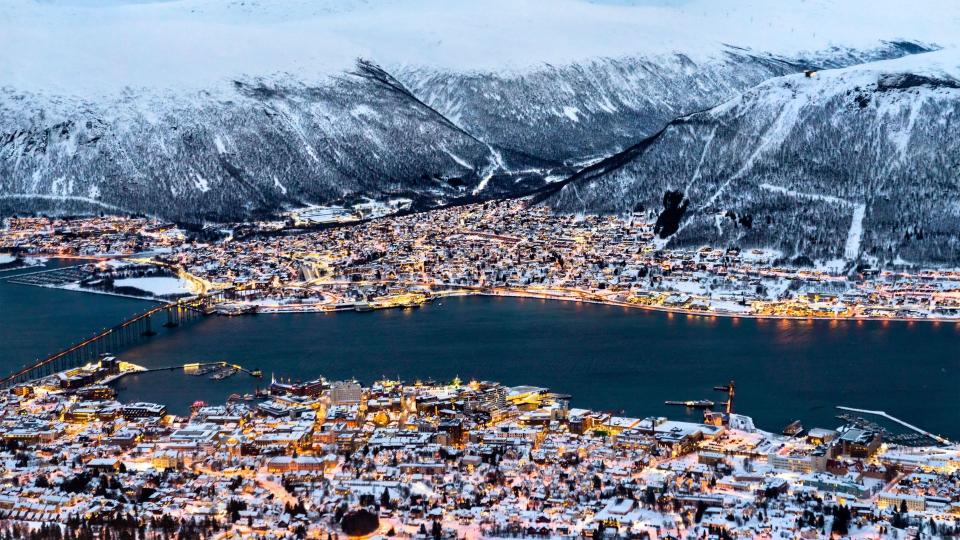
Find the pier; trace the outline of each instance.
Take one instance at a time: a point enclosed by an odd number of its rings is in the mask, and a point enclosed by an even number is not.
[[[223,300],[228,288],[210,293],[159,305],[81,341],[63,350],[36,361],[5,377],[0,380],[0,388],[8,388],[21,383],[85,364],[96,359],[102,354],[114,353],[148,339],[157,333],[154,328],[155,317],[161,317],[163,327],[173,328],[213,313],[215,305]]]
[[[61,286],[69,283],[78,281],[85,276],[81,270],[87,264],[78,264],[76,265],[19,273],[1,278],[12,283],[37,286]]]
[[[223,369],[230,368],[235,370],[239,373],[245,373],[251,377],[258,378],[262,378],[262,372],[256,369],[252,370],[239,365],[224,361],[217,362],[195,363],[149,368],[143,368],[133,371],[123,373],[118,379],[125,375],[138,374],[167,371],[173,371],[182,370],[187,373],[194,371],[200,371],[200,373],[192,373],[199,375],[207,374],[203,370],[211,368],[218,369]]]
[[[933,434],[913,425],[894,417],[883,411],[868,410],[842,406],[837,406],[837,409],[864,414],[868,414],[882,417],[923,435],[939,443],[946,445],[953,444],[949,440],[938,435]]]

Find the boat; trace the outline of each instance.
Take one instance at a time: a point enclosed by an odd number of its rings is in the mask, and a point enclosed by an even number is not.
[[[214,364],[215,365],[209,365],[196,367],[191,369],[185,368],[187,374],[195,376],[201,376],[209,374],[219,369],[219,366]]]
[[[217,306],[216,310],[217,314],[228,316],[251,315],[257,314],[258,310],[258,306],[254,304],[250,305],[238,304],[222,304]]]
[[[366,312],[373,311],[373,307],[368,303],[362,302],[364,303],[356,303],[354,306],[354,310],[358,312]]]
[[[802,424],[800,420],[794,420],[783,429],[782,434],[790,436],[795,436],[801,433],[804,429]]]
[[[250,373],[249,373],[252,377],[261,378],[263,375],[261,370],[257,369],[250,371]]]
[[[707,400],[701,399],[703,400],[672,401],[665,401],[665,405],[682,406],[689,408],[702,408],[706,409],[711,408],[716,404],[711,400]]]
[[[230,366],[222,369],[209,377],[212,380],[220,380],[225,379],[232,376],[237,373],[238,369],[234,367]]]
[[[228,397],[228,401],[237,401],[241,399],[241,396],[235,392]]]

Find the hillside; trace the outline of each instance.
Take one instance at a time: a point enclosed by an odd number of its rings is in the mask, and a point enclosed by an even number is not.
[[[952,49],[821,72],[814,77],[791,75],[769,80],[710,110],[672,120],[660,133],[572,178],[549,202],[567,211],[622,212],[642,208],[656,215],[661,212],[666,192],[678,193],[685,208],[675,235],[666,235],[665,243],[694,246],[704,244],[777,247],[789,259],[799,258],[894,263],[913,262],[955,263],[960,242],[960,102],[960,54]]]
[[[657,1],[613,5],[582,0],[499,0],[454,4],[439,1],[175,0],[130,3],[124,0],[9,0],[0,9],[0,114],[0,212],[138,212],[186,221],[242,220],[305,205],[408,198],[419,209],[487,198],[518,196],[568,186],[552,200],[560,210],[606,212],[658,207],[666,189],[679,190],[693,202],[671,243],[711,242],[776,243],[786,254],[826,259],[848,256],[835,245],[851,214],[840,205],[793,194],[817,193],[865,206],[862,250],[884,259],[948,260],[951,243],[930,243],[951,215],[912,201],[932,187],[950,193],[949,154],[930,144],[953,144],[942,114],[953,109],[951,93],[905,103],[918,87],[866,89],[871,106],[846,109],[855,84],[829,82],[885,69],[885,60],[903,58],[893,72],[909,74],[956,47],[960,4],[929,0],[907,9],[892,0],[693,1],[666,5]],[[715,211],[762,215],[746,202],[727,201],[736,194],[779,206],[782,222],[801,229],[804,217],[830,207],[837,217],[799,239],[780,228],[725,231]],[[906,226],[923,232],[925,246],[910,247],[890,235]],[[879,188],[889,202],[885,226],[864,193]],[[878,153],[865,164],[843,144]],[[803,80],[804,69],[822,70],[816,81]]]

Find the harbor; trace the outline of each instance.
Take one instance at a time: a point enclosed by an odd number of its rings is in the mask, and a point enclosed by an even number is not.
[[[582,403],[601,410],[628,407],[628,412],[701,419],[702,410],[664,404],[669,400],[719,399],[709,391],[715,383],[733,377],[738,383],[738,407],[751,411],[759,426],[777,432],[797,418],[806,426],[833,425],[836,401],[825,378],[847,381],[843,405],[883,411],[951,439],[960,437],[957,420],[960,365],[954,352],[960,335],[953,324],[886,324],[882,322],[759,320],[672,316],[662,313],[595,304],[557,302],[526,298],[451,296],[416,309],[375,310],[371,313],[263,313],[247,317],[202,316],[190,324],[167,329],[161,317],[153,326],[154,335],[123,350],[110,349],[122,359],[148,368],[177,366],[173,370],[126,375],[117,391],[123,399],[163,402],[183,414],[197,398],[213,403],[224,401],[229,395],[254,393],[259,380],[245,375],[216,380],[185,374],[183,363],[221,360],[306,381],[321,373],[340,378],[390,376],[413,378],[469,377],[502,380],[516,385],[535,379],[556,391],[576,395]],[[0,353],[0,366],[9,374],[35,358],[45,357],[109,326],[158,305],[154,302],[97,294],[83,294],[54,288],[23,286],[0,279],[0,325],[9,330]],[[433,344],[442,339],[442,352]]]

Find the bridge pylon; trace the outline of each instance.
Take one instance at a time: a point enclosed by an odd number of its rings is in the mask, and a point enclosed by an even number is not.
[[[148,315],[143,319],[143,323],[144,329],[141,335],[148,337],[156,335],[156,333],[152,327],[152,315]]]

